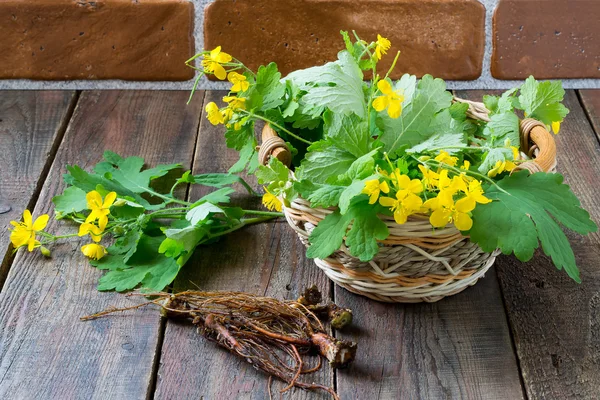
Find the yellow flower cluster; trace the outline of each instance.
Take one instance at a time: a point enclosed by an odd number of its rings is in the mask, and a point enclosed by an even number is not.
[[[114,203],[117,197],[116,192],[110,192],[103,199],[100,193],[94,190],[86,194],[87,208],[91,211],[85,221],[79,228],[78,236],[85,236],[89,234],[93,242],[82,246],[81,250],[84,255],[92,259],[99,260],[107,254],[106,248],[99,243],[108,223],[108,216],[110,213],[110,208]]]
[[[204,68],[204,72],[214,74],[218,79],[223,80],[226,78],[227,74],[222,64],[226,64],[232,61],[232,56],[227,53],[221,51],[221,46],[218,46],[209,53],[205,55],[201,63],[202,67]]]
[[[233,117],[235,112],[241,110],[246,110],[246,98],[235,96],[225,96],[222,100],[228,104],[228,106],[224,108],[220,108],[215,102],[211,102],[206,105],[205,110],[207,114],[207,118],[213,125],[228,124]],[[230,92],[236,93],[247,91],[250,85],[245,76],[233,71],[228,74],[228,79],[232,86]],[[241,126],[241,122],[237,121],[234,125],[234,130],[239,130]]]
[[[366,181],[362,193],[369,195],[369,204],[375,204],[376,202],[392,211],[395,221],[399,224],[404,224],[410,215],[421,213],[430,213],[430,223],[437,228],[441,228],[453,223],[458,230],[465,231],[471,229],[473,223],[470,214],[475,208],[477,204],[485,204],[492,201],[485,197],[480,181],[465,174],[470,166],[469,161],[464,161],[463,165],[459,168],[465,171],[450,177],[449,169],[440,167],[436,172],[423,165],[419,165],[419,169],[423,176],[423,179],[413,179],[396,169],[390,175],[384,171],[379,171],[381,178]],[[454,168],[458,162],[458,158],[450,155],[446,152],[441,152],[434,160]],[[423,202],[422,196],[424,192],[431,192],[436,193],[436,197],[430,198]],[[382,194],[396,193],[391,196],[382,196]]]

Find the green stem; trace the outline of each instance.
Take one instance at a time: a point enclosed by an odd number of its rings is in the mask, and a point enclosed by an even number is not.
[[[267,118],[260,115],[249,112],[245,110],[238,110],[241,112],[249,116],[250,118],[255,117],[268,123],[274,127],[279,129],[294,138],[306,144],[310,145],[313,143],[295,134],[271,120]]]
[[[384,80],[385,79],[387,79],[392,71],[393,71],[396,65],[396,64],[401,52],[399,50],[396,55],[390,68],[385,76]]]
[[[424,165],[428,165],[431,164],[435,166],[443,167],[454,172],[459,175],[464,172],[469,175],[479,178],[488,182],[494,186],[500,191],[506,194],[511,195],[502,188],[492,179],[485,175],[475,172],[468,170],[461,170],[447,164],[434,160],[421,161],[417,158],[413,156],[410,156],[418,162]]]
[[[146,189],[144,190],[154,196],[167,200],[167,204],[171,203],[175,203],[185,205],[190,207],[191,203],[168,196],[159,193],[154,191],[151,189]]]
[[[279,212],[262,211],[256,210],[243,210],[246,214],[255,215],[267,216],[274,217],[283,217],[284,215],[283,213]]]
[[[50,239],[53,241],[60,239],[73,237],[77,237],[78,235],[77,233],[73,234],[60,235],[56,236],[43,231],[37,231],[36,233],[40,234],[40,235]]]
[[[271,219],[275,218],[275,216],[263,216],[265,217],[250,218],[241,220],[241,223],[231,228],[216,234],[212,234],[208,237],[212,238],[210,239],[218,237],[223,236],[230,233],[242,228],[245,226],[253,224],[267,221]]]

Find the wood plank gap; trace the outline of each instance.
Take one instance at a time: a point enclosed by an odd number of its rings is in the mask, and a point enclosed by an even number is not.
[[[600,110],[595,110],[592,104],[589,104],[586,100],[587,94],[582,93],[582,90],[576,90],[575,92],[582,108],[598,141],[600,142],[600,126],[596,126],[596,120],[593,115],[600,114]],[[600,98],[600,89],[592,90],[587,89],[585,93],[592,93],[594,97]],[[600,115],[596,116],[596,118],[600,118]],[[591,103],[591,98],[589,102]]]
[[[161,316],[158,333],[158,337],[155,355],[153,362],[151,378],[146,398],[148,400],[154,400],[155,396],[162,353],[162,349],[167,326],[168,318]],[[202,118],[202,111],[198,115],[196,127],[195,131],[196,133],[189,170],[192,171],[194,170],[195,157],[197,149],[200,126],[200,122]],[[192,184],[188,183],[185,188],[185,194],[184,198],[188,201],[190,200],[190,195]],[[199,92],[201,96],[200,107],[199,105],[200,111],[204,109],[204,101],[206,97],[206,91]],[[167,291],[172,292],[173,290],[170,286]]]
[[[56,135],[45,162],[41,170],[35,187],[31,197],[25,209],[33,210],[36,204],[43,186],[46,181],[49,172],[55,157],[64,137],[66,130],[71,119],[80,95],[82,91],[76,91],[71,99],[66,112],[57,130]],[[6,279],[13,264],[16,255],[12,243],[9,244],[8,248],[0,264],[0,293],[3,290]],[[1,230],[6,227],[0,227]]]

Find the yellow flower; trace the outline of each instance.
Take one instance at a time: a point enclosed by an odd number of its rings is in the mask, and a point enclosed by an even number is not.
[[[224,68],[221,64],[227,63],[232,60],[232,56],[226,53],[221,51],[221,46],[219,46],[214,49],[209,54],[205,56],[201,63],[204,68],[206,73],[213,73],[218,79],[223,80],[226,78],[227,74]]]
[[[513,170],[516,166],[512,161],[508,160],[500,161],[501,160],[497,161],[493,168],[487,173],[488,177],[492,178],[504,172],[509,172]]]
[[[382,55],[386,55],[391,46],[391,42],[386,38],[385,38],[378,34],[377,37],[376,46],[375,51],[376,57],[379,61],[382,57]]]
[[[101,245],[96,243],[93,243],[82,246],[81,249],[82,253],[87,257],[95,260],[99,260],[105,256],[107,254],[108,254],[104,246]]]
[[[481,186],[481,182],[476,180],[472,180],[469,184],[467,191],[465,192],[466,196],[464,198],[465,202],[467,202],[469,207],[475,208],[476,203],[482,204],[486,204],[491,202],[492,200],[484,196],[484,192]]]
[[[555,121],[553,122],[552,122],[551,126],[554,133],[554,134],[558,134],[560,130],[560,126],[562,121]]]
[[[438,185],[439,179],[439,174],[426,167],[422,165],[417,166],[423,175],[423,179],[422,181],[425,186],[430,190],[434,189]]]
[[[234,96],[225,96],[224,98],[223,96],[223,101],[228,103],[228,107],[232,110],[236,110],[240,109],[245,110],[245,103],[246,99]]]
[[[233,92],[236,92],[245,91],[249,88],[250,84],[247,80],[246,76],[243,75],[236,72],[230,72],[228,75],[228,81],[233,85],[231,89],[229,89]]]
[[[393,185],[399,189],[399,192],[405,192],[415,194],[421,193],[423,190],[423,183],[418,179],[413,179],[411,180],[409,176],[400,174],[399,170],[397,168],[392,175],[392,181]]]
[[[451,179],[448,175],[448,170],[441,170],[438,183],[438,188],[440,192],[444,191],[452,195],[458,191],[467,192],[467,187],[464,179],[460,176],[455,176]]]
[[[394,91],[390,83],[386,80],[380,80],[377,85],[378,88],[383,95],[376,98],[373,102],[373,108],[379,112],[387,109],[388,114],[391,118],[396,119],[401,115],[402,109],[402,102],[404,101],[404,97],[401,91]]]
[[[207,118],[210,122],[211,124],[216,125],[224,123],[224,117],[216,103],[212,102],[211,102],[206,105],[205,110],[207,114]]]
[[[452,166],[456,166],[458,159],[457,157],[450,156],[448,152],[441,150],[443,151],[440,151],[439,155],[435,157],[435,160],[441,163],[448,164],[446,165]]]
[[[429,199],[423,205],[433,211],[430,217],[430,222],[434,227],[441,228],[452,222],[459,231],[467,231],[471,228],[473,223],[471,217],[467,214],[475,208],[474,201],[473,203],[466,198],[460,199],[455,204],[452,198],[444,193],[440,193],[437,198]]]
[[[38,241],[37,242],[35,233],[43,230],[47,225],[50,216],[46,214],[40,215],[34,222],[31,213],[28,209],[23,212],[23,222],[11,221],[10,223],[15,227],[11,232],[10,237],[11,242],[15,248],[26,246],[30,252],[42,244]]]
[[[274,195],[265,187],[265,193],[262,198],[262,202],[265,207],[272,211],[274,209],[280,212],[282,211],[282,204],[278,197]]]
[[[381,192],[385,193],[389,193],[389,187],[386,181],[381,182],[377,179],[372,179],[374,180],[369,180],[365,182],[365,186],[361,193],[369,195],[369,204],[375,204]]]
[[[87,203],[87,208],[91,210],[91,212],[84,222],[89,223],[98,220],[98,226],[103,232],[108,222],[108,216],[110,213],[110,208],[115,201],[117,196],[116,192],[111,192],[107,194],[103,202],[102,196],[95,190],[90,192],[86,195]]]
[[[103,229],[99,229],[101,228],[92,223],[83,223],[80,227],[79,229],[78,236],[84,236],[88,234],[89,233],[91,237],[94,242],[100,242],[102,237]]]
[[[407,190],[401,190],[396,195],[396,199],[389,197],[380,197],[379,202],[382,206],[390,208],[393,213],[396,223],[403,224],[407,221],[408,216],[419,212],[423,203],[421,198]]]
[[[464,160],[463,165],[459,168],[464,170],[467,171],[469,170],[471,165],[470,161],[466,160]]]

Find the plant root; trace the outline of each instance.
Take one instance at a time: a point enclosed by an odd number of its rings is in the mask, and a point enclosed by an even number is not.
[[[286,392],[294,387],[310,390],[322,390],[327,392],[335,399],[339,399],[333,388],[300,380],[300,376],[318,371],[322,365],[320,357],[317,367],[305,369],[306,363],[304,357],[310,353],[317,353],[328,360],[331,368],[345,367],[355,359],[357,343],[337,339],[327,334],[319,318],[331,321],[340,327],[348,324],[353,318],[350,310],[341,308],[332,303],[326,305],[318,304],[321,300],[321,294],[315,286],[306,290],[298,301],[281,301],[273,298],[238,292],[215,292],[189,291],[173,294],[168,293],[134,294],[148,296],[153,300],[135,306],[119,309],[113,308],[82,318],[82,320],[90,320],[116,312],[134,309],[153,304],[160,306],[162,315],[170,318],[185,319],[196,325],[200,334],[245,360],[256,368],[267,373],[270,377],[275,377],[288,384],[280,393]],[[271,395],[271,385],[269,380],[268,386],[269,396]]]

